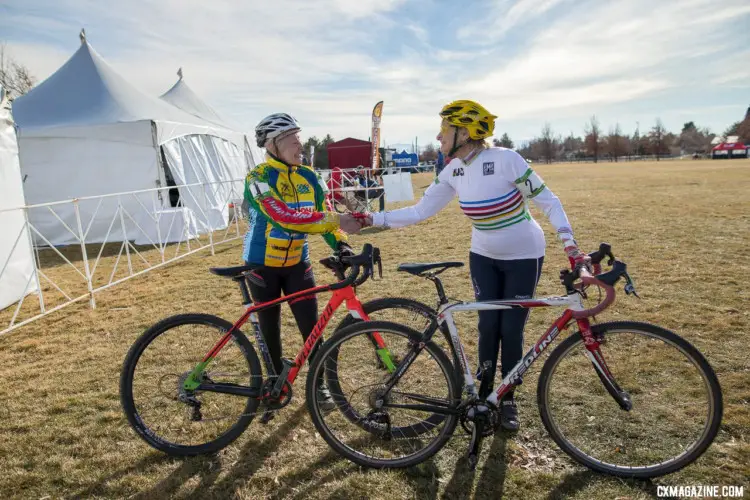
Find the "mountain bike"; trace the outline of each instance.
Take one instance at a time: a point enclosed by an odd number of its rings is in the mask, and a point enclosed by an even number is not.
[[[292,388],[299,371],[320,341],[324,330],[338,308],[345,302],[348,312],[339,327],[380,316],[408,321],[416,319],[415,328],[422,329],[436,313],[433,309],[414,300],[403,298],[381,299],[361,304],[354,289],[373,276],[376,264],[382,276],[379,250],[366,243],[360,255],[348,257],[331,256],[319,262],[334,273],[340,281],[285,296],[269,302],[253,304],[248,289],[248,281],[254,280],[254,265],[211,269],[213,274],[233,279],[239,286],[246,312],[233,324],[216,316],[205,314],[181,314],[164,319],[146,330],[131,347],[124,361],[120,381],[121,404],[129,423],[141,438],[154,448],[171,455],[182,456],[212,453],[224,448],[240,436],[259,412],[264,423],[292,401]],[[303,299],[324,292],[333,292],[330,300],[321,312],[318,322],[294,360],[284,359],[282,372],[277,374],[258,323],[257,312],[287,302]],[[372,333],[368,350],[382,370],[393,370],[393,361],[386,346],[377,333]],[[249,320],[265,367],[265,378],[256,350],[240,328]]]
[[[317,430],[335,451],[359,465],[376,468],[410,466],[427,460],[444,446],[459,423],[471,437],[467,459],[470,469],[477,465],[481,441],[498,430],[500,420],[499,401],[520,383],[524,374],[564,329],[577,325],[577,332],[563,340],[545,361],[537,385],[537,403],[544,426],[557,445],[574,460],[595,471],[622,477],[648,478],[671,473],[689,465],[704,453],[717,435],[723,412],[721,387],[711,365],[693,345],[669,330],[648,323],[625,321],[592,324],[590,320],[615,302],[615,284],[624,278],[626,295],[638,295],[625,263],[614,259],[610,245],[604,244],[590,255],[594,273],[581,267],[559,273],[566,295],[536,299],[449,303],[437,274],[463,263],[403,264],[398,269],[434,281],[441,305],[431,327],[423,333],[393,322],[376,321],[354,324],[336,332],[322,347],[310,367],[306,384],[308,408]],[[479,391],[454,322],[454,312],[546,307],[566,308],[493,392],[494,381],[482,378]],[[398,363],[393,372],[372,371],[372,362],[363,351],[368,336],[377,331]],[[316,390],[320,376],[325,375],[339,411],[322,413],[316,403]],[[460,362],[456,366],[432,340],[434,333],[445,325]],[[584,306],[596,288],[605,293],[591,309]],[[611,270],[601,274],[601,262],[606,256]]]

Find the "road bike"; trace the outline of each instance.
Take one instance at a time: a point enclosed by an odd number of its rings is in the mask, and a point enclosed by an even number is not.
[[[319,262],[337,275],[338,282],[287,295],[269,302],[253,304],[248,289],[248,281],[259,279],[254,265],[210,269],[213,274],[233,279],[239,286],[246,310],[234,324],[216,316],[207,314],[180,314],[162,320],[145,331],[131,347],[123,363],[120,380],[121,404],[129,423],[141,438],[154,448],[171,455],[183,456],[213,453],[227,446],[241,435],[259,412],[264,423],[292,401],[292,388],[301,368],[313,352],[335,311],[344,303],[348,312],[338,327],[377,317],[400,318],[404,321],[416,320],[417,329],[436,314],[433,309],[417,301],[404,298],[389,298],[360,303],[355,288],[373,276],[375,265],[382,274],[379,250],[366,243],[360,255],[347,257],[331,256]],[[332,292],[331,298],[320,314],[318,322],[294,360],[284,359],[282,373],[276,373],[257,318],[257,312],[287,302],[304,299],[323,292]],[[382,370],[393,369],[393,363],[388,350],[377,333],[372,333],[368,350]],[[241,329],[249,320],[265,367],[265,377],[255,348]]]
[[[574,460],[595,471],[622,477],[648,478],[671,473],[691,464],[706,451],[718,433],[723,411],[721,387],[712,367],[694,346],[670,330],[644,322],[620,321],[592,324],[592,319],[615,302],[615,284],[624,278],[626,295],[638,295],[625,263],[614,259],[610,245],[604,244],[590,256],[594,274],[584,267],[561,271],[560,280],[567,294],[548,298],[449,303],[438,274],[463,263],[402,264],[398,269],[434,281],[440,305],[430,327],[424,333],[394,322],[374,321],[354,324],[337,331],[323,346],[311,364],[306,385],[308,410],[319,433],[336,452],[359,465],[376,468],[412,466],[428,459],[445,445],[459,423],[471,437],[467,459],[471,469],[477,464],[481,442],[499,428],[500,417],[499,402],[522,381],[523,375],[565,329],[576,326],[578,330],[560,343],[545,360],[537,385],[537,403],[544,426],[557,445]],[[553,306],[566,307],[562,313],[492,392],[493,380],[482,379],[479,391],[452,315],[461,311],[505,310]],[[375,368],[366,351],[370,336],[377,332],[397,365],[386,373]],[[318,406],[316,388],[324,377],[339,411],[322,412]],[[455,363],[432,340],[437,330],[447,330],[459,363]],[[605,292],[594,307],[584,307],[595,289]],[[601,274],[601,263],[606,256],[611,270]]]

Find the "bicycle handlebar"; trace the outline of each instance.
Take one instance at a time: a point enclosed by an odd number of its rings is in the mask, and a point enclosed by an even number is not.
[[[382,266],[379,249],[368,243],[363,245],[362,252],[358,255],[338,257],[329,257],[320,261],[320,263],[332,270],[340,277],[343,275],[343,265],[350,265],[350,271],[343,280],[330,286],[331,291],[349,286],[358,286],[365,282],[368,278],[374,275],[374,265],[377,263],[380,275],[382,278]],[[359,277],[361,268],[364,268],[364,273]]]
[[[604,300],[592,308],[579,311],[572,311],[573,318],[578,319],[594,316],[600,313],[615,301],[615,291],[613,286],[603,282],[593,275],[586,268],[580,268],[578,271],[579,276],[583,285],[587,286],[594,285],[598,286],[604,289],[606,294]]]
[[[595,285],[605,290],[605,298],[598,304],[591,308],[579,311],[573,311],[573,317],[579,319],[599,314],[613,303],[615,298],[614,285],[623,275],[627,280],[626,294],[636,293],[627,271],[627,265],[623,262],[617,261],[612,253],[611,244],[601,243],[598,250],[588,255],[594,268],[594,275],[583,264],[572,271],[565,270],[561,272],[560,278],[568,293],[572,293],[576,289],[581,290],[586,286]],[[611,270],[602,274],[600,263],[608,256],[608,265],[613,266]],[[581,283],[573,283],[580,278]]]

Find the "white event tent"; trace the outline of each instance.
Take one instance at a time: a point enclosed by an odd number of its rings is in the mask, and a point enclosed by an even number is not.
[[[236,131],[240,129],[236,124],[230,122],[220,115],[188,86],[184,78],[182,68],[179,68],[177,74],[179,79],[170,89],[160,96],[161,99],[186,112],[205,121],[228,130],[232,130]],[[252,166],[262,162],[265,154],[262,149],[257,147],[253,136],[249,138],[245,137],[245,151],[248,156],[247,159],[248,164]]]
[[[23,212],[19,210],[3,211],[5,209],[18,207],[25,204],[19,163],[16,133],[10,103],[1,85],[0,88],[0,235],[0,297],[0,311],[23,297],[37,290],[35,275],[34,258]]]
[[[141,92],[115,71],[90,45],[82,31],[80,47],[67,62],[48,78],[14,103],[14,112],[19,131],[21,170],[25,178],[24,188],[27,204],[34,204],[162,187],[172,184],[213,183],[209,186],[179,187],[179,201],[165,191],[142,196],[128,195],[79,201],[81,231],[85,233],[85,243],[131,240],[141,243],[153,242],[159,230],[159,219],[164,214],[179,210],[181,218],[193,220],[196,232],[226,227],[228,220],[227,203],[241,191],[241,182],[230,183],[225,181],[242,178],[253,165],[244,134],[186,112],[163,100]],[[44,237],[39,243],[58,245],[77,243],[78,222],[73,203],[30,209],[30,221]],[[173,238],[162,231],[162,242]]]

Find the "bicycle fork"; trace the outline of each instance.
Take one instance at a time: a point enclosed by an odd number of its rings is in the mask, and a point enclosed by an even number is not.
[[[600,347],[604,340],[596,337],[591,330],[589,320],[585,318],[577,320],[580,332],[583,338],[586,350],[584,353],[591,362],[599,378],[608,392],[623,410],[630,411],[633,405],[632,400],[628,392],[623,390],[617,383],[613,375],[609,369],[603,356]]]

